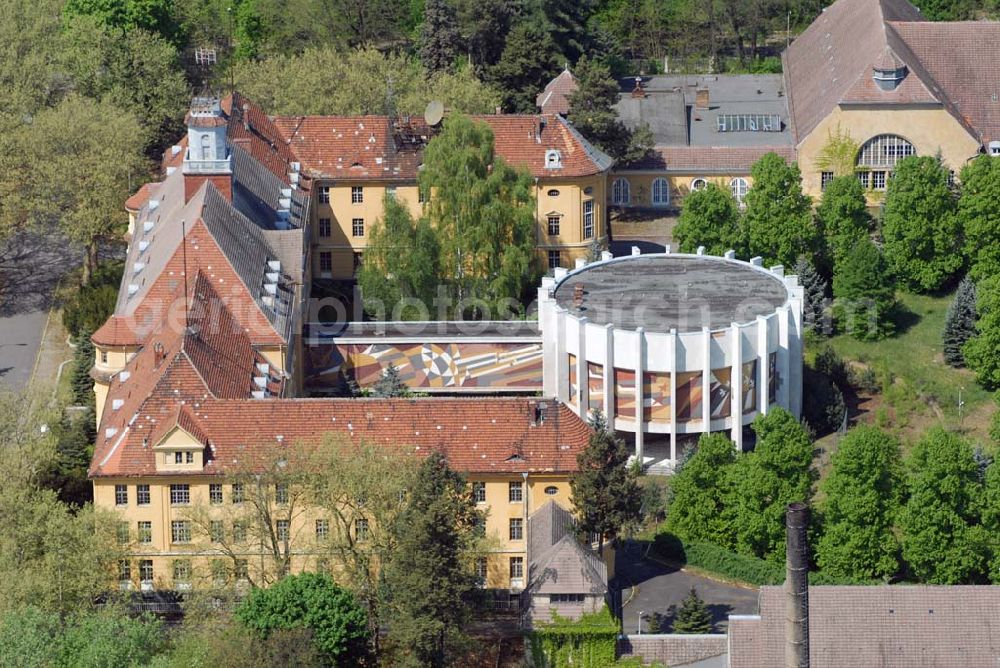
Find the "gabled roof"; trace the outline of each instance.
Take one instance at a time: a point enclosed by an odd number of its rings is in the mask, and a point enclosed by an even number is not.
[[[595,175],[606,171],[614,164],[614,160],[591,144],[564,118],[558,115],[519,115],[505,114],[472,117],[488,124],[494,132],[496,154],[512,165],[527,168],[532,175],[539,178],[573,177]],[[556,169],[546,168],[545,156],[548,149],[559,150],[562,167]]]
[[[1000,590],[999,586],[818,586],[809,588],[809,631],[810,667],[822,668],[866,667],[870,668],[913,667],[994,666],[1000,653]],[[733,668],[770,668],[784,664],[786,615],[784,587],[767,586],[760,589],[760,616],[729,617],[729,665]]]
[[[607,591],[607,572],[605,563],[594,551],[583,545],[576,539],[573,518],[569,512],[553,500],[549,500],[543,507],[530,516],[528,529],[529,543],[529,555],[528,588],[533,594],[576,593],[604,595]]]
[[[289,183],[290,164],[298,160],[273,121],[258,105],[238,92],[234,92],[222,101],[222,109],[228,120],[227,137],[231,144],[244,149],[259,163],[285,184]]]
[[[150,422],[143,417],[148,411],[157,420],[170,418],[179,400],[189,405],[214,454],[204,471],[205,475],[221,474],[248,461],[264,461],[277,444],[319,443],[327,433],[342,436],[353,442],[365,442],[419,456],[441,450],[455,469],[471,473],[571,472],[577,469],[576,457],[586,445],[590,431],[586,423],[564,405],[550,401],[541,421],[535,421],[538,400],[527,398],[497,398],[329,399],[214,399],[210,392],[195,385],[175,389],[167,384],[167,393],[156,393],[135,423],[139,428]],[[118,445],[119,454],[114,459],[106,456],[113,446],[99,441],[91,476],[131,476],[156,474],[152,453],[141,444],[144,433],[141,428]],[[512,446],[520,448],[521,458],[509,459]]]
[[[848,100],[862,100],[870,92],[863,80],[871,80],[873,64],[880,61],[887,46],[891,47],[912,70],[903,86],[878,99],[888,102],[933,101],[933,97],[921,90],[930,88],[896,44],[889,44],[886,21],[925,21],[918,9],[904,0],[838,0],[823,11],[783,54],[784,73],[794,133],[797,141],[801,141],[850,93]]]
[[[564,70],[547,84],[541,93],[536,96],[536,104],[543,114],[567,114],[570,106],[569,98],[577,89],[578,85],[576,79],[567,66]]]

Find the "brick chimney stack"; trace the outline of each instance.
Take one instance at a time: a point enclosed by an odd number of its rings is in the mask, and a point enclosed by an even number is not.
[[[792,503],[786,509],[786,568],[785,595],[785,668],[809,668],[809,619],[808,588],[808,546],[806,534],[809,521],[809,508],[803,503]]]
[[[709,109],[710,105],[710,99],[709,90],[706,88],[700,88],[696,90],[695,105],[696,109]]]

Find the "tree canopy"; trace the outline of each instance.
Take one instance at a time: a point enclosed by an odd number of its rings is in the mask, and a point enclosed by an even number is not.
[[[858,340],[875,340],[890,334],[894,328],[892,313],[896,304],[894,280],[889,272],[884,256],[877,246],[866,238],[861,238],[841,263],[841,267],[834,276],[833,293],[836,299],[835,314],[840,327]]]
[[[835,274],[857,242],[869,234],[871,221],[867,211],[867,205],[863,187],[854,174],[835,177],[824,189],[821,200],[816,212],[818,222],[824,236],[826,249],[829,256],[828,276]]]
[[[619,100],[619,86],[611,76],[610,69],[598,61],[582,57],[574,69],[578,88],[570,95],[568,119],[587,139],[620,163],[627,163],[639,160],[645,156],[653,146],[653,137],[647,124],[631,130],[622,123],[615,108]]]
[[[958,201],[958,213],[965,240],[965,252],[969,259],[969,274],[974,281],[1000,274],[1000,213],[996,204],[1000,199],[1000,159],[988,156],[980,156],[962,168],[961,175],[961,194]]]
[[[722,545],[730,543],[729,527],[722,513],[728,498],[727,481],[730,468],[736,460],[735,445],[723,433],[703,434],[693,454],[671,480],[671,499],[667,514],[666,528],[680,537],[691,540],[706,540]]]
[[[787,164],[784,159],[774,153],[768,153],[758,160],[751,168],[752,185],[745,198],[746,211],[743,217],[743,226],[747,233],[750,255],[763,257],[765,266],[781,264],[788,268],[792,267],[799,256],[804,255],[811,260],[817,249],[819,236],[812,212],[810,198],[802,193],[800,172],[796,163]]]
[[[976,309],[977,313],[976,334],[966,342],[962,348],[962,353],[967,366],[975,372],[978,382],[990,389],[1000,388],[1000,357],[997,353],[1000,348],[1000,275],[994,275],[985,279],[977,286]]]
[[[966,366],[962,349],[966,342],[976,334],[976,287],[971,278],[966,277],[959,284],[953,300],[947,309],[943,337],[943,355],[946,363],[954,367],[961,367]]]
[[[684,198],[678,222],[673,232],[674,237],[678,240],[680,252],[693,253],[700,246],[704,246],[707,252],[714,255],[721,255],[731,249],[737,251],[738,256],[745,255],[747,244],[740,222],[740,214],[735,200],[729,191],[713,183],[708,183],[704,189],[692,191]]]

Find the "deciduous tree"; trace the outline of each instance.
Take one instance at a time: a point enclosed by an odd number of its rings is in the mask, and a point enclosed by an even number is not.
[[[911,289],[925,292],[938,289],[961,268],[963,263],[960,222],[956,212],[956,200],[948,184],[948,171],[937,156],[911,156],[898,162],[887,188],[881,226],[885,255],[889,267],[900,281]]]
[[[641,491],[638,484],[636,469],[627,465],[630,455],[625,443],[609,428],[603,414],[597,412],[591,421],[592,432],[587,447],[577,456],[578,470],[571,478],[571,498],[578,517],[580,531],[598,534],[599,544],[603,545],[606,540],[615,540],[638,521],[641,503]]]
[[[747,243],[740,222],[740,214],[736,203],[730,192],[713,183],[708,183],[704,189],[693,191],[684,198],[678,223],[672,235],[678,240],[680,252],[693,253],[700,246],[704,246],[707,252],[714,255],[721,255],[731,249],[737,251],[738,256],[745,255]]]
[[[961,192],[958,202],[958,213],[965,240],[965,251],[969,259],[969,274],[975,280],[980,280],[1000,273],[1000,213],[996,204],[1000,199],[1000,159],[988,156],[980,156],[965,166],[961,172]]]
[[[955,368],[966,366],[962,350],[966,342],[976,334],[976,287],[971,278],[966,277],[960,283],[953,299],[947,310],[943,335],[943,353],[945,362]]]
[[[788,165],[781,157],[774,153],[767,153],[751,167],[752,186],[746,196],[746,212],[743,217],[743,225],[748,236],[750,254],[762,256],[765,265],[782,264],[787,268],[792,266],[801,254],[812,259],[817,249],[819,234],[813,217],[810,198],[801,192],[801,176],[797,164]]]
[[[994,275],[981,281],[976,290],[977,295],[976,304],[977,316],[975,336],[969,339],[961,349],[967,366],[974,371],[978,382],[989,389],[1000,388],[1000,322],[1000,275]]]
[[[907,462],[909,473],[909,497],[900,517],[903,557],[913,575],[921,581],[933,584],[957,584],[974,582],[985,575],[988,555],[987,538],[979,524],[979,500],[983,491],[971,445],[958,436],[935,427],[916,444]]]
[[[673,477],[670,484],[671,500],[667,512],[666,529],[686,540],[704,540],[725,546],[732,545],[730,526],[726,523],[723,513],[727,492],[729,469],[737,459],[734,445],[723,433],[703,434],[694,452],[680,470]]]
[[[872,426],[857,426],[841,439],[831,461],[832,468],[821,486],[823,497],[820,506],[822,533],[816,548],[816,562],[823,571],[834,576],[861,579],[890,578],[899,569],[899,544],[894,532],[895,521],[905,489],[899,443],[896,438]]]
[[[868,214],[864,191],[860,182],[854,175],[837,176],[827,184],[816,212],[818,222],[824,236],[827,255],[825,262],[828,275],[835,275],[839,267],[858,241],[868,236],[871,222]]]

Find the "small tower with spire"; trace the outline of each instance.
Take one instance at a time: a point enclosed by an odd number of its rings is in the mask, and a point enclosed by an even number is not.
[[[188,145],[183,160],[182,170],[185,181],[185,201],[189,200],[205,181],[212,181],[223,196],[232,200],[232,159],[227,140],[228,121],[222,110],[221,101],[217,96],[208,94],[195,97],[185,118]]]

